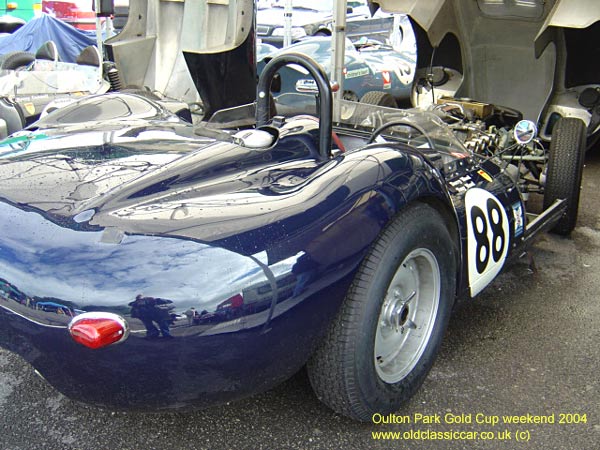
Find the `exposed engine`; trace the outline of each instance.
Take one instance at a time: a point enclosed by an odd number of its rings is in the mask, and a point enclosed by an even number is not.
[[[438,99],[437,104],[430,106],[430,110],[440,117],[453,131],[455,135],[464,145],[468,149],[480,156],[500,160],[505,170],[520,186],[522,192],[542,192],[545,179],[544,173],[547,160],[547,152],[545,147],[537,137],[537,131],[535,125],[529,121],[523,121],[521,113],[513,109],[491,104],[478,102],[468,99],[442,98]]]

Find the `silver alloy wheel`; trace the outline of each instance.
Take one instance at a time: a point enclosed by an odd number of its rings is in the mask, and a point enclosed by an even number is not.
[[[440,300],[440,270],[437,260],[430,250],[422,248],[411,251],[399,266],[391,281],[381,308],[378,320],[374,348],[374,361],[377,374],[384,382],[392,384],[398,382],[407,376],[417,364],[426,348],[434,326]]]

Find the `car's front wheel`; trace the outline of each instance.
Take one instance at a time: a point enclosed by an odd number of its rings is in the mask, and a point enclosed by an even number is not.
[[[358,420],[369,421],[375,413],[387,414],[395,411],[417,391],[431,368],[440,346],[449,318],[455,295],[456,269],[455,245],[440,214],[428,205],[418,204],[407,208],[385,229],[366,257],[328,334],[308,363],[308,370],[311,383],[318,397],[330,407],[340,413]]]
[[[557,234],[567,236],[575,228],[577,221],[578,209],[585,155],[586,134],[584,121],[576,118],[560,118],[554,126],[550,146],[547,168],[544,197],[544,209],[549,208],[556,199],[565,199],[567,204],[566,212],[551,231]]]

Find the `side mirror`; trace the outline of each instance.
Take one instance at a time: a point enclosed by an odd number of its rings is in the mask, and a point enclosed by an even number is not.
[[[97,16],[102,17],[108,17],[114,15],[114,0],[100,0],[97,2],[93,0],[92,3],[92,8],[96,13]],[[98,3],[99,9],[100,10],[96,11],[96,3]]]
[[[347,9],[347,14],[349,14],[353,12],[353,8],[350,6],[348,6]]]

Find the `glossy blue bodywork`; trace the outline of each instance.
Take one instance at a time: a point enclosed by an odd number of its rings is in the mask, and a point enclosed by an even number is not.
[[[266,389],[296,372],[304,364],[334,315],[366,251],[393,216],[411,199],[427,196],[448,203],[448,195],[437,172],[419,155],[393,146],[375,144],[321,161],[313,148],[315,126],[303,121],[282,126],[276,144],[267,149],[254,150],[194,134],[193,127],[144,99],[131,95],[95,97],[36,124],[39,129],[4,141],[0,166],[0,315],[2,323],[1,344],[21,354],[61,392],[84,401],[115,407],[162,408],[221,401]],[[122,344],[94,351],[75,343],[65,329],[72,317],[84,311],[110,311],[125,317],[131,328],[130,337]],[[169,329],[173,338],[151,339],[142,319],[131,317],[131,304],[138,294],[172,301]],[[67,123],[75,110],[80,117],[93,112],[104,121],[98,125]],[[49,302],[65,306],[46,311],[38,305]],[[192,318],[185,313],[193,307],[196,312]]]
[[[463,192],[450,182],[468,174],[474,185],[493,193],[506,208],[521,200],[510,179],[493,162],[475,163],[466,152],[426,151],[395,142],[365,145],[368,135],[354,128],[335,130],[348,146],[345,152],[335,148],[331,159],[322,158],[316,146],[319,125],[307,118],[291,118],[268,130],[274,142],[261,148],[252,148],[184,122],[155,103],[135,95],[115,94],[90,98],[49,115],[35,127],[0,143],[0,344],[22,355],[55,387],[70,397],[113,408],[160,409],[221,402],[265,390],[295,373],[304,364],[332,321],[366,252],[386,226],[407,205],[419,200],[438,207],[456,240],[457,255],[465,255],[467,246]],[[129,323],[131,333],[125,342],[94,351],[73,341],[66,328],[73,317],[90,310],[118,313]],[[151,324],[133,312],[133,303],[138,295],[166,300],[170,308]],[[468,288],[464,256],[459,256],[458,295]],[[519,241],[510,235],[512,249]],[[476,174],[485,168],[486,178]]]
[[[297,290],[298,280],[304,273],[293,273],[301,257],[295,255],[268,265],[266,253],[248,256],[192,240],[127,234],[119,244],[101,242],[106,230],[88,231],[57,225],[36,212],[20,210],[3,203],[0,208],[3,217],[0,266],[3,276],[2,292],[3,344],[25,357],[60,391],[85,401],[117,407],[121,406],[151,408],[182,405],[193,401],[206,402],[222,400],[267,388],[275,381],[287,377],[302,365],[314,343],[314,338],[334,312],[354,261],[349,257],[347,265],[315,275],[315,282]],[[94,351],[75,343],[65,330],[71,316],[38,309],[38,305],[50,298],[74,311],[111,311],[126,317],[131,327],[131,336],[122,344]],[[172,338],[148,339],[146,330],[140,320],[131,318],[129,303],[140,293],[172,300],[176,314],[170,327]],[[193,305],[197,311],[214,311],[223,300],[241,292],[245,302],[242,309],[222,321],[190,323],[183,313]],[[329,287],[319,290],[315,283]],[[320,299],[314,294],[322,290]]]

